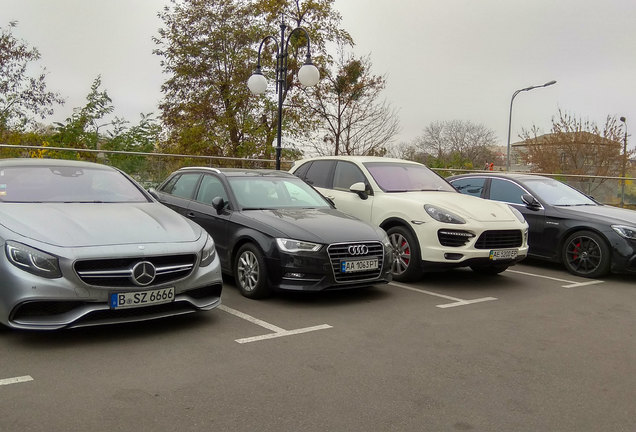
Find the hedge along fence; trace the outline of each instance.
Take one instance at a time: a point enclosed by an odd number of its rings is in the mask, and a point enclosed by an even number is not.
[[[0,144],[0,158],[31,158],[70,159],[92,161],[116,167],[130,175],[145,187],[156,186],[175,170],[185,166],[232,167],[274,169],[276,160],[272,159],[240,158],[217,156],[193,155],[84,149],[41,146],[21,146]],[[567,183],[603,203],[611,205],[619,205],[622,201],[625,207],[636,209],[636,178],[631,178],[557,174],[541,174]],[[449,169],[437,168],[433,170],[444,176],[457,174],[487,172],[482,170]],[[286,170],[290,168],[294,161],[283,161],[281,163],[281,169]]]

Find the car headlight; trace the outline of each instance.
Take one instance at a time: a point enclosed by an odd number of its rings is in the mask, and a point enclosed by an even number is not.
[[[41,277],[50,278],[58,278],[62,276],[59,264],[58,258],[52,255],[17,242],[7,241],[5,246],[5,250],[7,257],[12,264],[23,270]]]
[[[621,236],[628,239],[635,239],[636,241],[636,227],[620,225],[612,225],[611,228]]]
[[[446,223],[457,224],[465,224],[466,222],[463,218],[451,212],[435,206],[428,204],[427,203],[424,207],[427,213],[433,218],[438,221]]]
[[[321,245],[315,243],[309,242],[290,239],[278,238],[276,240],[278,248],[282,251],[294,253],[295,252],[316,252],[321,249]]]
[[[216,255],[215,246],[214,242],[211,236],[208,233],[205,245],[201,251],[201,258],[200,267],[204,267],[212,263]]]
[[[377,232],[380,239],[385,248],[391,248],[391,246],[389,238],[385,230],[381,228],[377,228],[376,231]]]
[[[510,205],[508,205],[508,206],[512,212],[517,218],[521,223],[526,223],[525,217],[523,215],[519,210],[514,207]]]

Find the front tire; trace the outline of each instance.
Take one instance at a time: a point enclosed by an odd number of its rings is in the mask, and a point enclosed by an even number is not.
[[[422,272],[421,265],[421,255],[419,245],[416,239],[407,228],[400,226],[389,228],[387,233],[393,252],[393,259],[391,267],[391,271],[394,280],[404,282],[412,281],[420,277]]]
[[[257,246],[251,243],[247,243],[240,248],[236,255],[234,262],[234,275],[236,284],[241,294],[248,298],[255,299],[267,297],[271,294],[271,290],[268,285],[266,264],[263,254]]]
[[[581,231],[571,234],[564,243],[562,251],[562,260],[567,270],[571,273],[578,276],[590,278],[597,278],[609,272],[610,264],[610,250],[605,240],[599,235],[591,231]]]

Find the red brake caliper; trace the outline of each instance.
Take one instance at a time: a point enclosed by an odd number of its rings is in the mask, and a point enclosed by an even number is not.
[[[407,249],[405,249],[404,254],[408,256],[403,260],[406,262],[407,266],[410,261],[410,248],[407,247]],[[406,241],[403,241],[402,245],[400,246],[404,247],[406,245],[408,246]]]
[[[574,260],[578,259],[579,257],[578,253],[579,253],[581,245],[580,241],[579,243],[576,244],[573,252],[574,254],[573,256]]]

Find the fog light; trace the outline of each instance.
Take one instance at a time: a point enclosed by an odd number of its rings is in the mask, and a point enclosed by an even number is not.
[[[445,259],[452,260],[458,260],[462,258],[463,256],[463,254],[455,253],[445,253],[444,255]]]
[[[295,279],[299,279],[304,278],[305,274],[301,273],[285,273],[284,277],[286,278]]]

